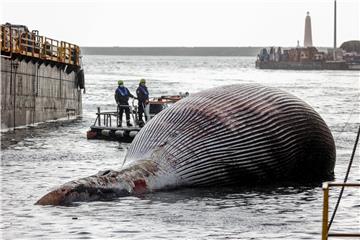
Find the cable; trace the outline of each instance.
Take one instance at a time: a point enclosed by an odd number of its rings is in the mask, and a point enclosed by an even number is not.
[[[357,136],[355,142],[355,143],[350,160],[346,174],[344,179],[344,183],[346,183],[348,178],[349,174],[353,161],[355,154],[359,139],[360,133],[360,124],[358,129]],[[328,232],[332,224],[339,205],[344,191],[345,186],[342,186],[337,202],[334,209],[333,213],[329,222],[328,228]]]

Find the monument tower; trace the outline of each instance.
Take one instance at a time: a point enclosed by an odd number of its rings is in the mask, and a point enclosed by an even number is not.
[[[311,47],[313,46],[312,42],[312,38],[311,23],[311,19],[309,15],[309,12],[307,12],[307,15],[305,21],[305,28],[304,43],[304,47]]]

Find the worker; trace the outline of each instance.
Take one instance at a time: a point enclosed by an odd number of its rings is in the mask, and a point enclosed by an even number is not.
[[[147,88],[145,84],[146,84],[146,80],[145,79],[141,79],[138,87],[136,91],[138,102],[138,107],[139,125],[142,127],[144,124],[142,117],[143,114],[146,106],[149,102],[149,93]],[[147,115],[145,113],[145,121],[148,121]]]
[[[122,116],[124,111],[125,111],[127,126],[130,127],[133,125],[130,122],[130,107],[128,102],[129,98],[129,97],[137,99],[130,93],[130,91],[125,87],[124,86],[124,82],[121,80],[119,80],[118,83],[118,87],[115,92],[115,98],[118,108],[117,107],[119,116],[118,128],[122,126]]]

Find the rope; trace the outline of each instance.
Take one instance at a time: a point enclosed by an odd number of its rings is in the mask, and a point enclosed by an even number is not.
[[[360,124],[358,130],[357,135],[350,160],[346,174],[344,179],[344,183],[346,183],[347,182],[350,171],[353,161],[358,143],[360,134]],[[342,186],[339,196],[332,215],[328,226],[328,232],[332,224],[334,219],[339,205],[344,191],[345,186]]]

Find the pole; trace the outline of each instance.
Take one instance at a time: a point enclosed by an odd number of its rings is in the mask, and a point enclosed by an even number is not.
[[[322,240],[327,240],[328,238],[328,206],[329,190],[329,186],[327,182],[326,182],[324,183],[323,184],[323,212],[322,229]]]
[[[100,107],[97,107],[98,123],[100,127],[101,125],[101,121],[100,116],[101,118],[100,113]]]
[[[337,5],[336,0],[334,0],[334,54],[333,52],[334,62],[336,59],[336,50],[337,46],[336,39],[336,31],[337,31],[336,27],[337,9]]]
[[[13,98],[13,128],[15,132],[16,122],[16,81],[17,83],[16,78],[17,71],[19,64],[15,59],[13,62],[12,60],[12,66],[14,69],[14,86],[13,86],[14,88],[13,95],[14,93]]]

